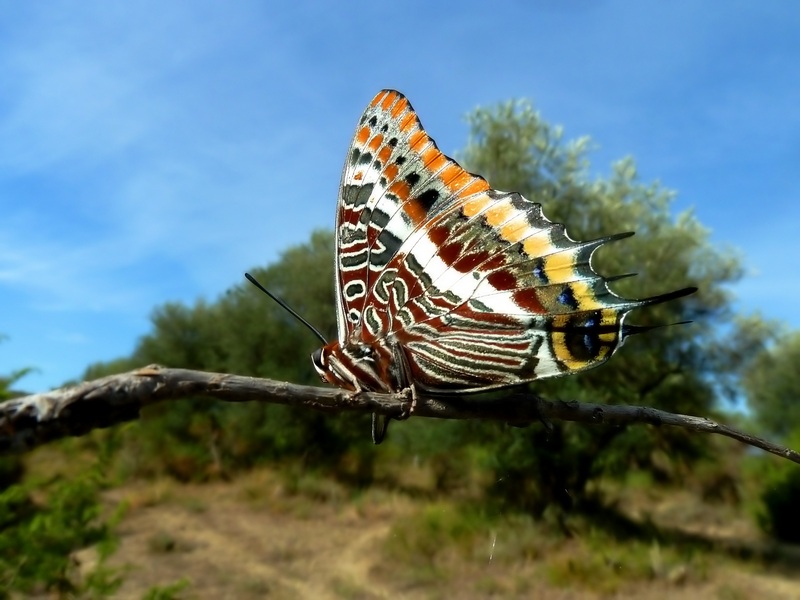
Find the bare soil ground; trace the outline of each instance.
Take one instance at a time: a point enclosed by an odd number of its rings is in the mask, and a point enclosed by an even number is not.
[[[189,585],[176,597],[191,599],[279,599],[302,598],[329,600],[349,599],[540,598],[547,600],[609,598],[653,600],[664,598],[710,598],[725,600],[800,598],[800,562],[744,561],[714,552],[683,569],[679,567],[613,591],[599,592],[590,584],[571,585],[569,577],[559,583],[546,575],[548,556],[514,556],[513,551],[499,551],[504,540],[492,540],[492,531],[486,531],[486,554],[453,561],[443,577],[402,564],[389,564],[384,548],[395,521],[414,514],[426,503],[397,493],[372,492],[354,501],[333,483],[310,494],[288,494],[273,473],[257,472],[228,484],[182,485],[169,481],[132,484],[109,492],[109,502],[128,502],[129,509],[119,528],[121,543],[111,563],[128,566],[125,582],[116,597],[139,600],[148,589],[186,579]],[[756,531],[745,516],[733,519],[723,511],[702,511],[678,494],[667,501],[650,504],[650,519],[682,522],[690,530],[733,540],[750,540],[759,549]],[[89,568],[95,559],[92,550],[79,554],[83,568]],[[687,515],[687,506],[693,506],[695,514]],[[631,512],[644,511],[645,502]],[[558,552],[570,552],[568,544]]]

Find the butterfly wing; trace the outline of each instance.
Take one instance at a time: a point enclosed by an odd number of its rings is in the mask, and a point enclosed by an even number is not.
[[[362,115],[348,152],[340,187],[336,229],[337,291],[340,341],[362,338],[363,315],[370,291],[390,260],[396,257],[402,245],[440,207],[449,204],[452,190],[475,189],[489,189],[484,179],[469,174],[441,153],[423,129],[415,112],[405,97],[397,91],[385,90],[378,93]],[[423,190],[420,195],[411,190]]]
[[[391,302],[387,311],[396,316],[390,332],[408,352],[414,380],[430,392],[458,389],[490,389],[584,370],[607,361],[628,333],[636,330],[623,324],[626,315],[634,308],[665,301],[694,291],[689,289],[642,300],[629,300],[618,297],[608,288],[608,280],[593,271],[590,258],[600,245],[630,236],[627,232],[587,242],[573,241],[562,226],[545,218],[540,206],[515,193],[508,194],[491,190],[466,199],[455,197],[453,211],[445,217],[434,217],[425,227],[431,232],[444,225],[449,234],[436,253],[425,259],[429,233],[401,249],[387,269],[397,269],[394,286],[411,290],[400,302]]]
[[[607,361],[629,330],[622,323],[629,310],[691,293],[693,288],[642,300],[626,300],[615,295],[591,265],[592,252],[605,243],[631,234],[622,234],[588,242],[572,241],[562,225],[547,220],[539,206],[518,194],[493,191],[484,179],[466,171],[439,150],[423,128],[408,100],[397,91],[383,90],[373,100],[362,117],[350,148],[342,179],[337,224],[339,339],[342,344],[388,344],[401,348],[412,380],[420,388],[432,391],[489,389],[582,370]]]

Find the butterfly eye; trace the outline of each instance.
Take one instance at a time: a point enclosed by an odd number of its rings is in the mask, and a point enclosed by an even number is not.
[[[328,366],[327,360],[323,352],[323,348],[318,348],[311,354],[312,363],[316,370],[321,373],[327,370]]]

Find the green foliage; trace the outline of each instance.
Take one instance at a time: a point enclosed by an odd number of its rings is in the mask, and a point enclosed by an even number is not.
[[[639,272],[640,276],[613,284],[618,294],[630,297],[653,295],[695,284],[701,291],[690,297],[650,308],[633,316],[638,324],[651,325],[695,320],[691,325],[675,326],[632,338],[620,352],[601,368],[566,378],[543,381],[532,387],[543,396],[593,402],[647,405],[681,413],[710,414],[715,402],[714,378],[734,367],[730,353],[720,351],[711,327],[729,316],[729,299],[724,287],[742,274],[737,256],[711,247],[708,233],[689,211],[672,218],[669,208],[674,194],[658,184],[640,183],[632,158],[615,163],[610,176],[601,180],[590,175],[587,137],[565,144],[560,128],[549,125],[525,102],[511,102],[489,109],[479,109],[469,116],[472,138],[462,158],[470,170],[483,174],[495,188],[515,190],[540,203],[550,219],[567,223],[570,235],[577,239],[592,239],[620,231],[637,231],[635,237],[602,249],[594,262],[601,274]],[[487,438],[494,440],[490,463],[502,483],[496,488],[505,500],[538,512],[553,502],[568,508],[583,499],[589,482],[601,475],[620,475],[633,468],[655,468],[654,456],[665,453],[677,462],[702,454],[702,444],[678,429],[610,428],[558,424],[548,429],[507,430],[495,425]]]
[[[173,600],[180,597],[178,594],[190,585],[190,580],[183,578],[173,583],[162,586],[155,586],[151,588],[143,595],[142,600]]]
[[[0,456],[0,490],[20,480],[24,474],[24,466],[20,455],[14,454]],[[0,402],[11,399],[21,394],[12,390],[12,386],[23,377],[32,371],[27,367],[13,372],[7,376],[0,376]],[[0,341],[3,341],[4,337],[0,335]]]
[[[762,347],[747,367],[742,378],[742,384],[745,390],[750,408],[754,412],[758,423],[769,433],[783,438],[800,427],[800,403],[798,399],[800,392],[800,332],[794,331],[778,335],[774,344]]]
[[[582,588],[605,597],[613,597],[638,583],[658,579],[672,583],[705,579],[704,558],[695,556],[693,552],[671,547],[661,548],[657,542],[649,543],[634,541],[621,545],[604,535],[590,534],[580,540],[578,552],[558,554],[550,558],[544,571],[547,579],[552,585],[573,590]]]
[[[765,486],[761,499],[764,505],[764,512],[759,514],[759,525],[768,533],[780,540],[793,543],[800,543],[800,514],[798,514],[798,505],[800,505],[800,469],[793,465],[789,468],[781,469],[765,479]]]
[[[563,536],[537,519],[511,512],[491,512],[466,503],[432,502],[409,514],[395,520],[382,548],[386,563],[392,566],[386,576],[404,587],[458,579],[461,586],[474,589],[485,588],[489,596],[494,589],[503,597],[530,597],[547,596],[542,585],[590,591],[594,594],[614,595],[640,583],[658,579],[669,582],[704,579],[704,559],[691,544],[671,543],[662,546],[655,540],[621,540],[604,528],[596,528],[583,517],[573,517],[570,526],[578,535]],[[515,575],[524,578],[509,589],[511,581],[506,572],[493,570],[493,566],[515,565]],[[480,580],[470,581],[471,573],[480,573]],[[536,569],[528,571],[523,565],[537,565]],[[495,581],[485,579],[490,573],[496,577]]]
[[[417,419],[412,418],[406,422],[394,424],[391,429],[391,436],[386,442],[381,454],[393,460],[398,466],[398,470],[408,473],[408,457],[412,455],[421,466],[430,470],[433,479],[432,486],[434,493],[444,495],[474,495],[474,486],[483,484],[476,475],[476,466],[483,460],[484,448],[487,442],[485,424],[475,421],[456,421]]]
[[[760,476],[762,509],[757,513],[757,519],[760,526],[766,533],[779,540],[792,543],[800,543],[800,514],[797,509],[800,504],[800,468],[796,464],[782,461],[778,464],[770,457],[761,457]],[[800,448],[800,426],[787,439],[787,446],[793,448]]]
[[[789,448],[800,448],[800,410],[796,399],[800,391],[800,377],[796,366],[800,360],[800,331],[787,331],[776,324],[759,322],[751,318],[751,330],[761,330],[760,345],[745,364],[742,383],[754,421],[767,433],[784,439]],[[800,467],[791,463],[778,462],[762,456],[758,470],[758,478],[761,489],[760,498],[762,506],[757,515],[758,523],[764,531],[778,540],[794,543],[800,542],[800,516],[796,508],[800,505]]]
[[[115,549],[116,542],[111,530],[120,513],[109,519],[101,519],[99,493],[102,487],[102,480],[97,469],[69,479],[46,482],[28,481],[21,483],[24,473],[23,462],[19,455],[0,456],[0,599],[11,598],[12,594],[49,592],[59,598],[73,597],[100,598],[113,594],[121,584],[121,578],[116,570],[106,567],[105,561]],[[90,545],[96,545],[99,559],[95,567],[78,578],[72,553]],[[0,402],[19,395],[11,387],[31,369],[22,369],[0,379]]]
[[[449,555],[455,551],[462,558],[469,558],[474,551],[480,535],[486,532],[490,521],[487,516],[472,509],[444,502],[429,504],[421,511],[405,518],[398,519],[393,525],[384,547],[388,564],[395,565],[390,577],[400,577],[418,584],[450,579],[451,575],[448,569]]]
[[[104,565],[105,559],[115,550],[115,541],[111,529],[119,514],[105,521],[101,517],[101,507],[98,495],[101,488],[101,479],[94,472],[44,485],[33,483],[11,485],[0,494],[0,591],[0,599],[10,592],[27,593],[45,590],[66,598],[81,595],[88,597],[105,597],[114,593],[121,583],[118,573]],[[98,545],[99,564],[79,582],[71,553],[91,545]]]

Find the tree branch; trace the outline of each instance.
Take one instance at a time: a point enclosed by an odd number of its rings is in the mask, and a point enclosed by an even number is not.
[[[209,397],[229,402],[259,401],[305,407],[330,412],[355,411],[399,417],[410,400],[407,394],[354,393],[339,389],[304,386],[251,377],[151,366],[45,393],[17,398],[0,403],[0,452],[27,450],[55,439],[84,434],[96,428],[106,427],[138,418],[141,408],[157,402],[197,396]],[[521,426],[539,421],[558,420],[595,424],[601,423],[619,425],[638,423],[681,427],[692,431],[724,435],[800,464],[800,453],[702,417],[677,414],[646,407],[545,400],[535,395],[514,393],[502,398],[482,401],[466,396],[417,398],[413,413],[415,417],[498,420]]]

